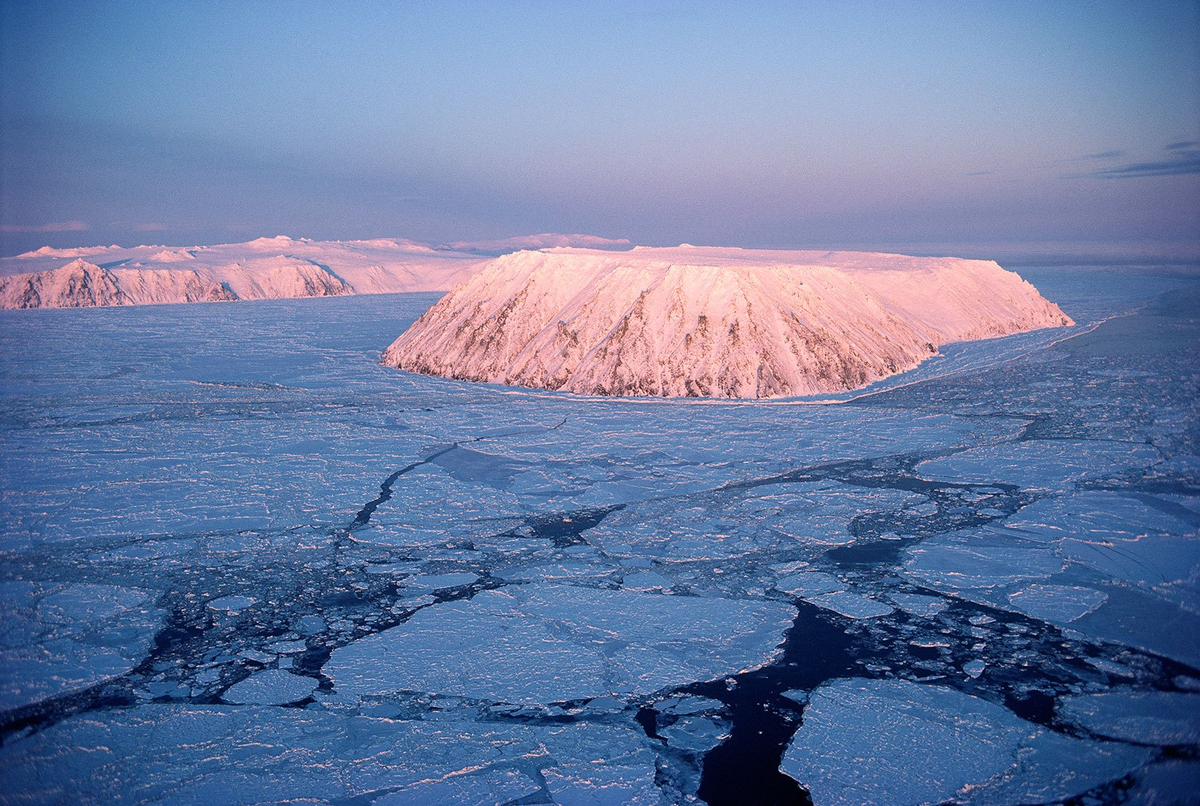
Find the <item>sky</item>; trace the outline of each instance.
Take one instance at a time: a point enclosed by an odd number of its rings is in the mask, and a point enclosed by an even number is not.
[[[885,248],[967,254],[989,249],[1085,249],[1200,255],[1200,2],[761,2],[703,3],[621,2],[161,2],[0,0],[0,255],[48,245],[232,242],[280,234],[318,239],[392,237],[438,242],[549,232],[586,233],[654,245],[686,243],[786,248]]]

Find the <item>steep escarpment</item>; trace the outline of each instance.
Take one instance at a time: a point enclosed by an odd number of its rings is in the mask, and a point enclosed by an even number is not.
[[[989,261],[843,252],[784,252],[684,246],[675,249],[639,248],[622,253],[570,248],[517,253],[498,258],[435,305],[385,351],[382,363],[408,370],[453,378],[607,395],[761,398],[816,394],[856,388],[915,366],[946,343],[1071,324],[1071,319],[1018,276]]]

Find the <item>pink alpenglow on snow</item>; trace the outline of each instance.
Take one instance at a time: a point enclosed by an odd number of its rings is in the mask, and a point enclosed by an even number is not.
[[[498,258],[431,308],[384,352],[382,364],[444,377],[600,395],[772,398],[837,392],[856,388],[916,366],[944,344],[1074,324],[1070,318],[1023,279],[990,261],[848,252],[750,250],[683,246],[676,248],[638,247],[626,252],[567,248],[520,252]]]
[[[0,308],[83,307],[335,296],[358,294],[446,290],[466,279],[485,262],[481,257],[399,239],[379,239],[364,241],[317,241],[280,236],[241,243],[177,248],[158,246],[103,246],[67,249],[43,248],[13,257],[0,258]]]

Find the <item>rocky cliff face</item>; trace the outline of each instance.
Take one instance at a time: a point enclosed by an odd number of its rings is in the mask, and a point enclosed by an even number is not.
[[[816,394],[856,388],[916,365],[943,344],[1073,323],[1025,281],[992,262],[860,253],[788,252],[682,247],[675,249],[638,248],[621,254],[569,248],[517,253],[493,260],[483,271],[442,299],[386,350],[382,363],[426,374],[602,395],[703,396],[734,398],[762,398]]]

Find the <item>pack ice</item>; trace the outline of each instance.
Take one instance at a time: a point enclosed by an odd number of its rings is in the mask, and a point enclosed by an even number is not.
[[[989,261],[847,252],[771,251],[682,246],[674,249],[638,247],[623,253],[571,248],[520,252],[500,257],[433,307],[385,351],[383,364],[430,375],[601,395],[763,398],[817,394],[856,388],[913,367],[944,344],[1072,324],[1071,320],[1026,281]]]

